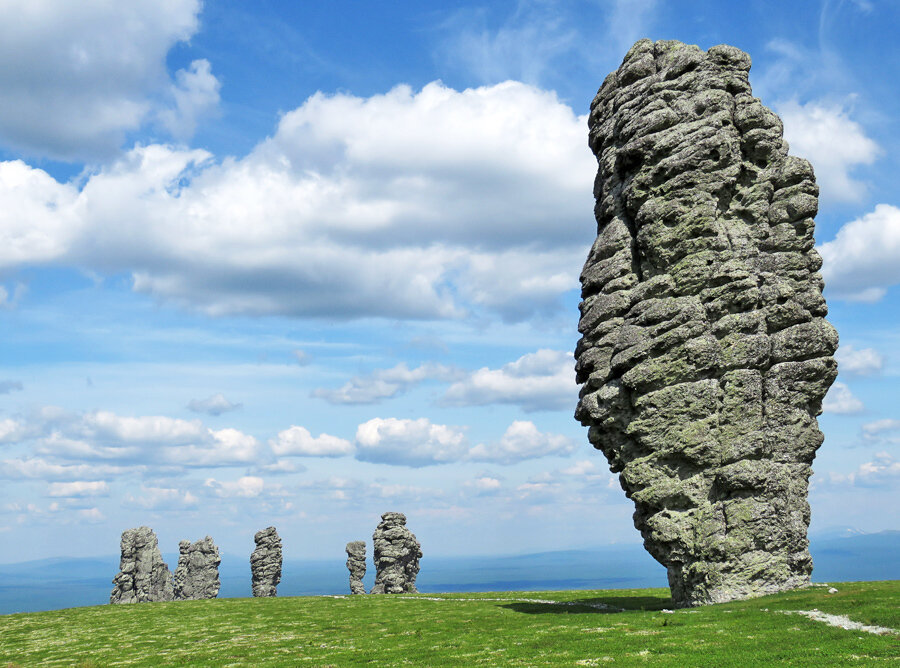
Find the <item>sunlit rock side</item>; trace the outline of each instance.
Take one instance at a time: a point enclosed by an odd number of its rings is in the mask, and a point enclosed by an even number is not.
[[[591,105],[589,142],[599,164],[594,190],[598,235],[582,272],[581,339],[576,348],[576,378],[582,386],[575,417],[589,428],[589,441],[604,453],[635,508],[634,521],[650,554],[666,567],[673,597],[680,606],[713,603],[790,589],[808,583],[812,567],[807,537],[810,514],[807,495],[812,460],[823,439],[815,417],[836,374],[837,331],[823,319],[827,312],[813,236],[818,191],[809,162],[789,155],[780,118],[751,95],[748,54],[724,44],[705,51],[679,42],[641,40],[631,48],[619,69],[609,75]]]
[[[162,601],[172,601],[174,596],[172,574],[161,556],[156,535],[151,528],[143,526],[126,530],[122,533],[120,545],[121,550],[120,571],[114,578],[112,582],[114,586],[110,596],[110,604]]]
[[[173,578],[174,599],[179,600],[204,599],[216,598],[220,589],[220,581],[218,568],[221,562],[218,549],[211,537],[207,536],[193,543],[183,539],[179,544],[180,556]]]
[[[419,560],[422,556],[421,547],[413,533],[405,526],[407,517],[401,512],[388,512],[383,514],[373,536],[373,548],[376,571],[375,583],[370,593],[375,594],[418,593],[415,584],[419,569]]]
[[[256,533],[254,537],[256,547],[250,558],[252,578],[252,592],[254,597],[275,597],[277,593],[277,586],[281,581],[282,561],[282,543],[275,527],[269,527]]]
[[[349,571],[349,583],[351,594],[366,594],[362,580],[366,572],[366,545],[364,541],[352,541],[347,544],[345,549],[348,557],[346,564]]]

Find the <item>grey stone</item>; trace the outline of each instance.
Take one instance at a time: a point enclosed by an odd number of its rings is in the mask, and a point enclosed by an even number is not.
[[[207,536],[193,543],[184,540],[179,543],[180,557],[173,577],[174,599],[179,600],[213,599],[217,597],[220,589],[220,583],[218,567],[221,562],[218,549],[211,537]]]
[[[366,572],[366,545],[364,541],[352,541],[347,544],[345,549],[348,557],[346,564],[350,574],[350,578],[349,582],[350,586],[351,594],[366,594],[362,580]]]
[[[707,51],[677,42],[642,40],[633,45],[618,70],[608,76],[591,105],[588,142],[599,163],[594,188],[598,234],[583,269],[576,371],[581,390],[576,412],[593,446],[603,452],[635,507],[634,522],[650,554],[667,568],[673,599],[682,606],[720,602],[791,589],[808,583],[812,567],[807,537],[810,514],[807,496],[812,459],[824,439],[815,420],[836,373],[837,332],[823,319],[827,312],[813,236],[818,191],[809,162],[789,155],[780,119],[752,95],[748,79],[750,56],[731,46],[716,46]]]
[[[250,558],[252,577],[252,591],[254,597],[275,597],[278,583],[280,583],[282,566],[282,543],[275,527],[269,527],[256,533],[254,537],[256,547]]]
[[[174,597],[172,575],[161,555],[156,535],[151,528],[143,526],[123,531],[121,536],[120,571],[112,581],[114,587],[110,596],[110,604],[163,601],[171,601]]]
[[[402,512],[388,512],[381,515],[382,520],[377,527],[373,536],[373,548],[376,571],[375,583],[370,594],[417,593],[415,583],[419,570],[419,560],[422,556],[421,547],[413,533],[405,527],[406,517]]]

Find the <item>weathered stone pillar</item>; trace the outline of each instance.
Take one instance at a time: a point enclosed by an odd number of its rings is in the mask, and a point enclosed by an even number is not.
[[[218,549],[211,537],[207,536],[192,544],[186,540],[182,540],[179,544],[180,555],[178,565],[173,575],[174,596],[175,600],[202,599],[209,599],[216,598],[220,589],[220,582],[218,568],[221,562]]]
[[[373,535],[373,548],[376,571],[375,583],[370,593],[374,594],[395,593],[417,593],[415,583],[419,570],[419,560],[422,556],[421,547],[413,533],[406,526],[406,516],[398,512],[388,512],[381,515],[382,519]]]
[[[172,575],[162,558],[156,535],[150,527],[142,527],[125,530],[122,534],[120,544],[120,571],[114,578],[112,582],[114,586],[110,596],[110,604],[162,601],[171,601],[174,597]]]
[[[351,594],[366,594],[362,580],[366,572],[366,545],[364,541],[352,541],[347,544],[345,549],[348,557],[346,564],[349,571],[349,581]]]
[[[250,558],[252,577],[252,591],[254,597],[275,597],[277,588],[281,578],[282,560],[282,544],[275,527],[269,527],[256,533],[254,537],[256,547]]]
[[[751,95],[748,54],[724,44],[706,51],[674,41],[642,40],[633,45],[618,70],[607,77],[591,105],[589,143],[599,162],[594,190],[598,235],[584,266],[576,369],[581,391],[575,417],[589,428],[588,440],[604,453],[635,508],[634,521],[650,554],[666,567],[673,597],[679,606],[712,603],[786,590],[808,583],[812,567],[807,537],[810,515],[807,494],[811,463],[824,438],[817,425],[823,399],[836,374],[837,332],[824,319],[827,312],[813,235],[818,191],[810,163],[788,154],[780,118]]]

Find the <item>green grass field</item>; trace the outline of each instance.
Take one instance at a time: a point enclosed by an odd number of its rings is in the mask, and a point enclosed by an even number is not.
[[[866,625],[900,629],[900,581],[836,584],[837,594],[822,586],[740,602],[672,611],[667,589],[334,597],[307,597],[264,599],[231,599],[65,609],[58,611],[0,616],[0,666],[237,665],[272,666],[476,666],[481,665],[554,666],[635,665],[734,667],[785,665],[819,666],[900,664],[900,634],[841,629],[788,611],[813,610],[844,616]]]

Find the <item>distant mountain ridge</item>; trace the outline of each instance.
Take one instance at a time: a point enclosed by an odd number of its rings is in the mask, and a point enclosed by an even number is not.
[[[567,550],[518,555],[482,557],[427,557],[423,558],[417,587],[423,592],[503,591],[667,587],[665,571],[641,545],[614,545],[586,550]],[[12,564],[0,564],[0,615],[107,603],[119,562],[118,556],[88,558],[51,558]],[[811,537],[811,550],[814,561],[813,582],[892,580],[900,578],[900,531],[846,534],[842,528],[836,535],[832,532]],[[342,594],[349,593],[348,572],[344,565],[344,554],[329,560],[285,560],[279,596]],[[221,588],[219,598],[251,596],[249,556],[223,554],[220,568]],[[177,554],[164,554],[171,568],[177,563]],[[371,566],[364,583],[370,589],[374,575]]]

